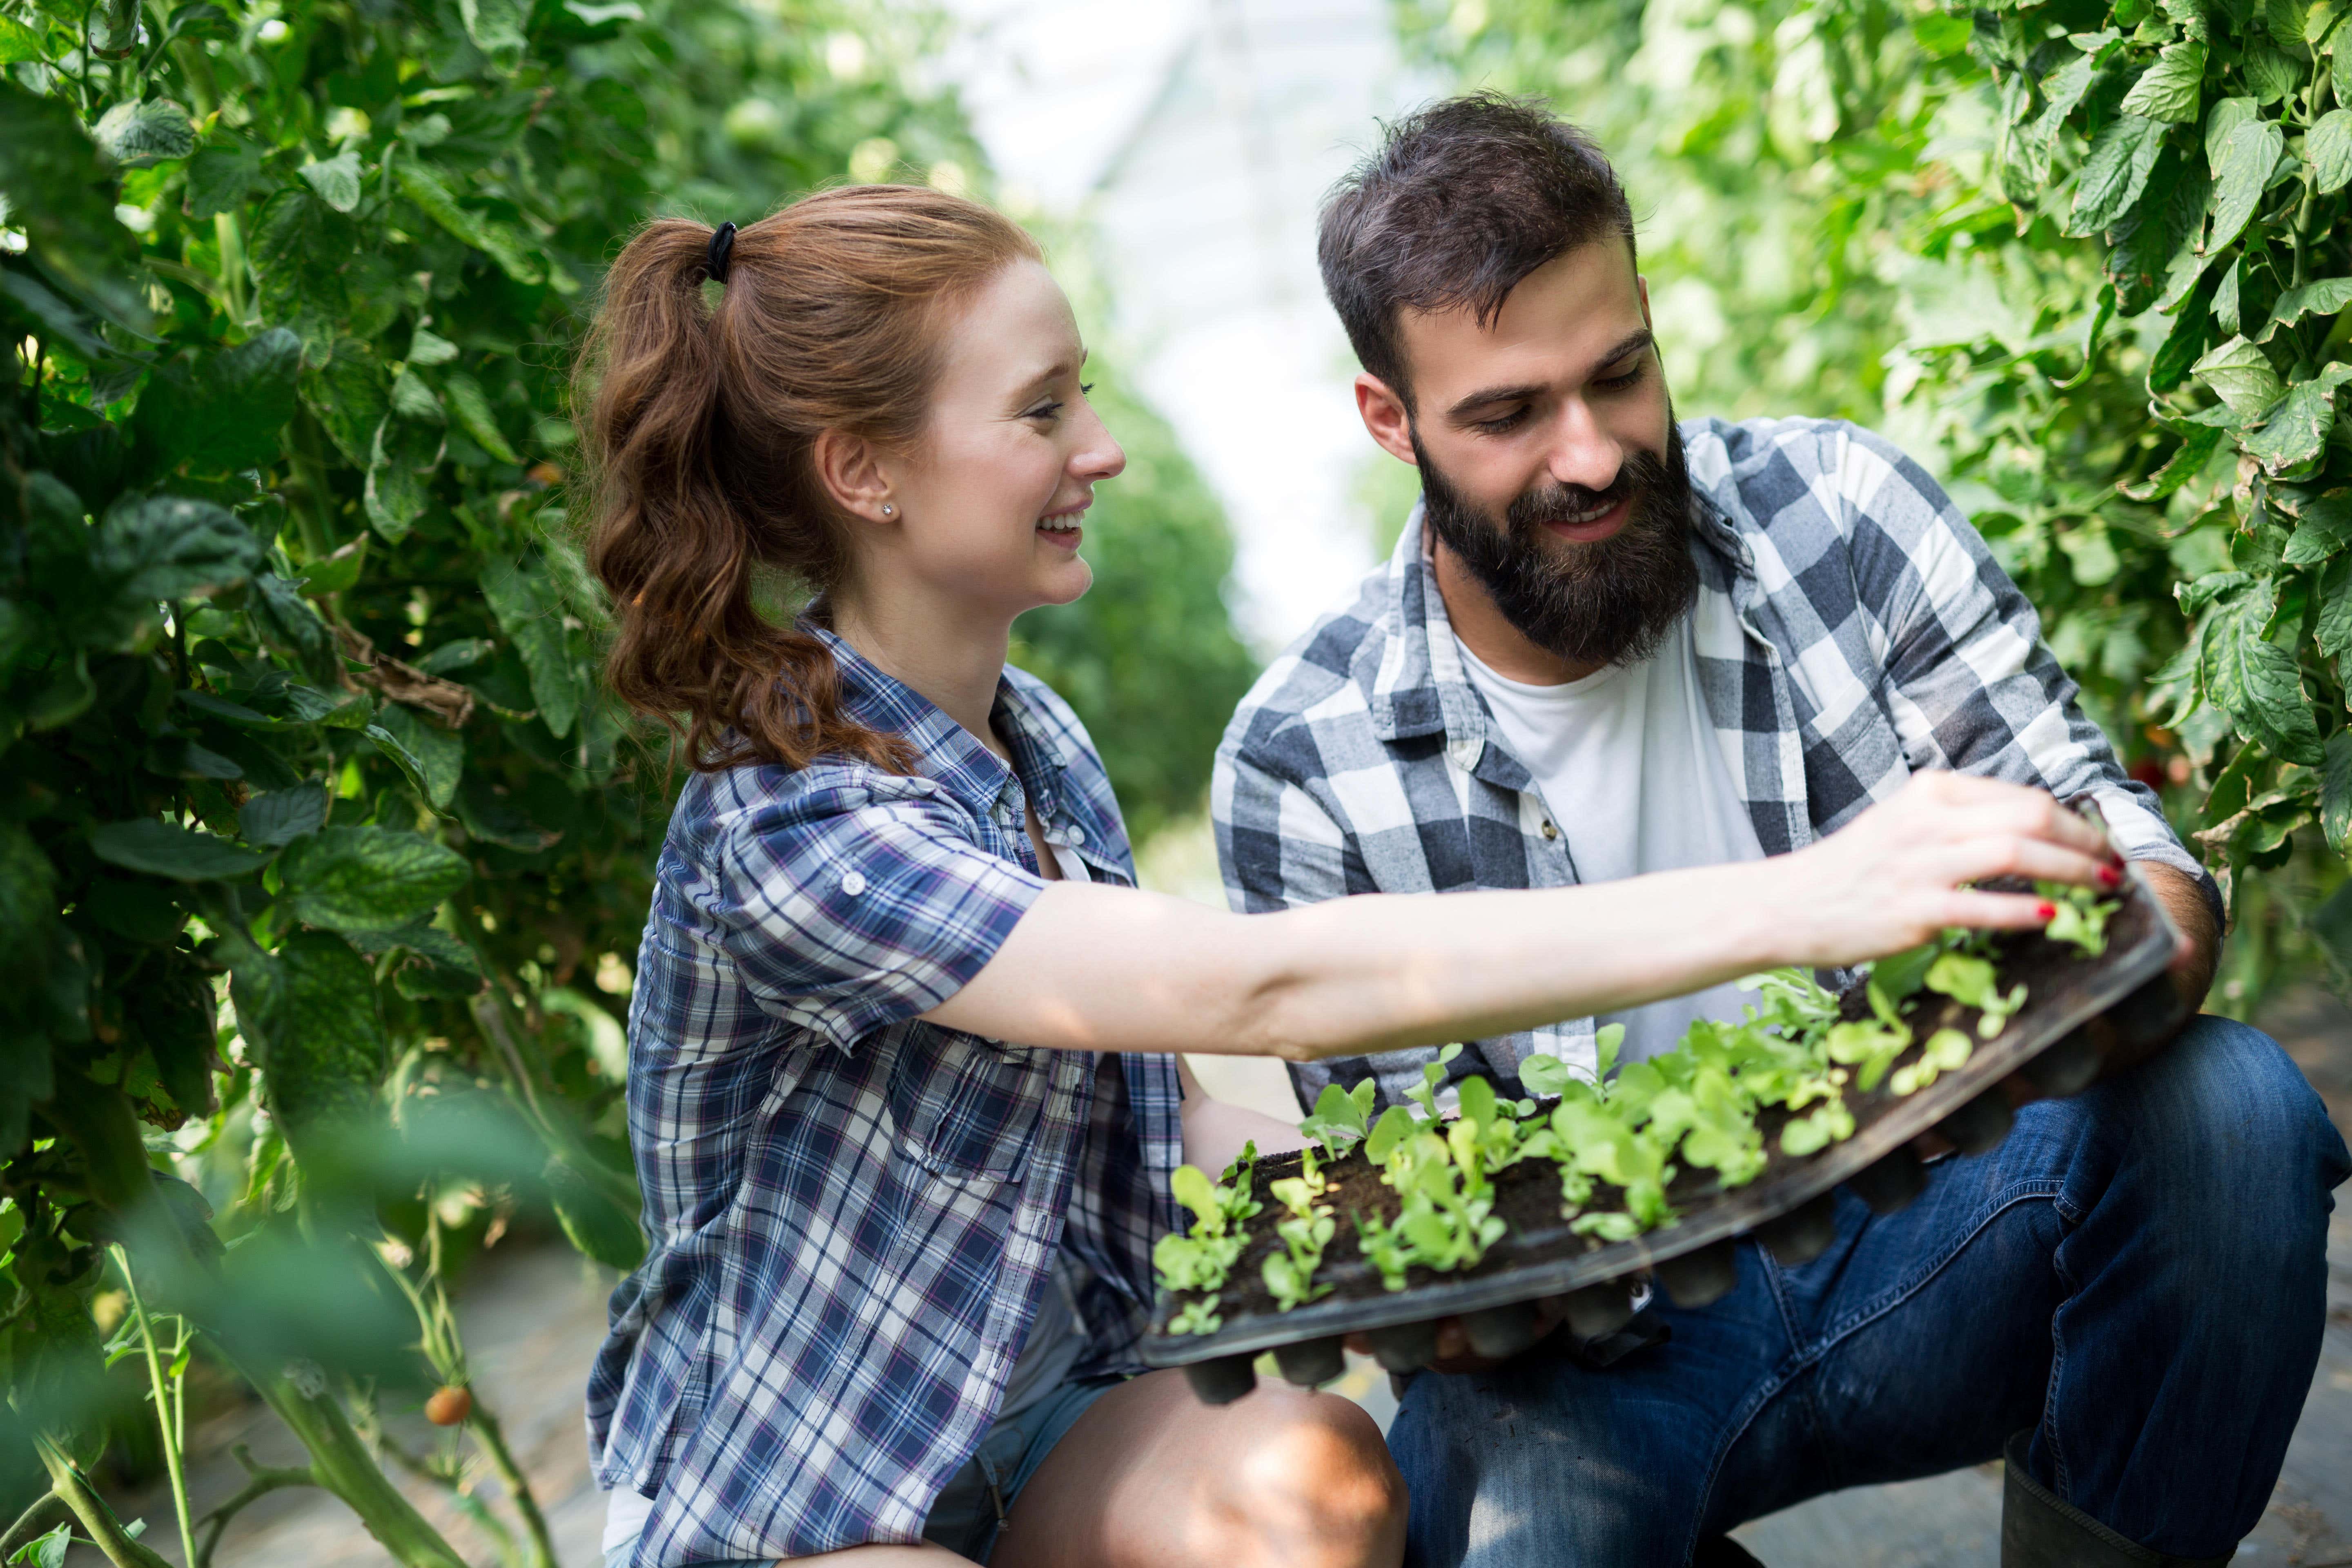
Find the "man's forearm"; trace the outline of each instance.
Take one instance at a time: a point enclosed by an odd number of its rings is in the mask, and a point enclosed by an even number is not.
[[[2200,883],[2171,864],[2145,860],[2137,863],[2184,937],[2183,945],[2170,967],[2176,987],[2192,1014],[2201,1006],[2218,965],[2221,933]]]

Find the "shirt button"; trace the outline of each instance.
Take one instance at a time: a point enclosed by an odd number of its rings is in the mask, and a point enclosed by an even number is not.
[[[842,877],[840,886],[842,892],[850,897],[860,896],[867,887],[866,879],[860,871],[851,870]]]
[[[1553,823],[1546,819],[1541,825],[1542,836],[1548,840],[1557,839],[1559,836],[1559,831]]]
[[[1068,831],[1069,841],[1074,845],[1084,845],[1087,840],[1086,833],[1082,827],[1072,826]]]

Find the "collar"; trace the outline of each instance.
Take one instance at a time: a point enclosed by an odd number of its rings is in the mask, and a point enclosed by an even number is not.
[[[991,720],[1013,757],[1011,767],[929,699],[873,664],[831,629],[803,616],[800,627],[821,640],[832,656],[839,676],[844,710],[867,727],[900,734],[914,750],[917,771],[979,815],[1024,794],[1043,824],[1054,821],[1061,808],[1068,755],[1007,674],[1000,676]]]

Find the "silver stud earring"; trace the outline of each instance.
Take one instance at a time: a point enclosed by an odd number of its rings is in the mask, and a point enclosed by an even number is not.
[[[895,515],[895,508],[891,505],[886,504],[881,508],[882,515],[887,518]]]

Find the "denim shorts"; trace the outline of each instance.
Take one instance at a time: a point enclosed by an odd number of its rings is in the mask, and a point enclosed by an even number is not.
[[[948,1480],[925,1522],[924,1539],[984,1564],[1013,1504],[1051,1451],[1094,1402],[1127,1379],[1113,1375],[1066,1382],[1019,1412],[992,1424],[971,1458]],[[604,1554],[604,1568],[626,1568],[637,1543],[633,1540],[616,1545]],[[773,1568],[773,1557],[699,1563],[696,1568]]]

